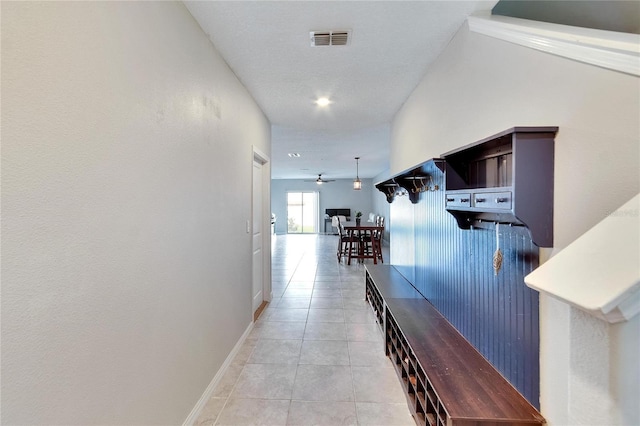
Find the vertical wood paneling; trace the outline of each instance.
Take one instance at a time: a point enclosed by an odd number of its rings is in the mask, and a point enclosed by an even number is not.
[[[400,265],[401,272],[414,283],[418,291],[434,304],[446,317],[535,407],[539,409],[539,341],[538,294],[524,285],[524,277],[538,265],[538,251],[526,230],[521,227],[499,226],[500,244],[504,259],[501,271],[495,277],[492,265],[493,254],[496,248],[495,228],[464,230],[459,229],[454,219],[444,208],[444,192],[423,192],[417,205],[412,204],[406,199],[396,199],[391,205],[391,264]]]
[[[407,197],[398,197],[390,207],[390,213],[389,224],[392,234],[390,231],[390,239],[399,243],[392,243],[390,247],[390,259],[396,259],[395,267],[408,279],[413,282],[415,278],[414,271],[415,260],[414,215],[413,203],[412,205]]]

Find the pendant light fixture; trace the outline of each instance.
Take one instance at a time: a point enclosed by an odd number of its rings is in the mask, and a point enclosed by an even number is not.
[[[358,175],[358,161],[360,157],[355,157],[356,163],[356,170],[357,170],[356,174],[356,178],[353,183],[353,189],[356,190],[361,190],[362,186],[362,183]]]

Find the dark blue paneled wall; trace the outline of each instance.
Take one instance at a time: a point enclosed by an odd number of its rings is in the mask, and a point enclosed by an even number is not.
[[[417,205],[411,204],[407,197],[397,197],[391,205],[390,235],[391,241],[391,261],[447,319],[539,410],[539,338],[538,293],[524,285],[524,277],[538,265],[538,249],[532,242],[526,229],[514,226],[499,225],[500,247],[504,257],[502,268],[498,275],[494,275],[492,261],[496,246],[495,224],[488,224],[490,229],[460,230],[455,220],[444,208],[444,191],[423,192]]]

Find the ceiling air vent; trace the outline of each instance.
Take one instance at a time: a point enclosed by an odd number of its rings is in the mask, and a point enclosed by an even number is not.
[[[310,43],[312,47],[317,46],[343,46],[348,44],[350,33],[350,31],[344,30],[338,31],[314,31],[310,32]]]

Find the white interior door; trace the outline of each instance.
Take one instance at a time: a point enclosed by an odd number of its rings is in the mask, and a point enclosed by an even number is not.
[[[252,262],[253,266],[252,275],[252,298],[253,296],[252,307],[254,312],[260,307],[264,299],[263,288],[264,271],[263,252],[263,220],[264,216],[263,207],[263,168],[262,164],[254,159],[253,164],[253,180],[252,203],[253,207],[252,214],[252,241],[253,257]]]

